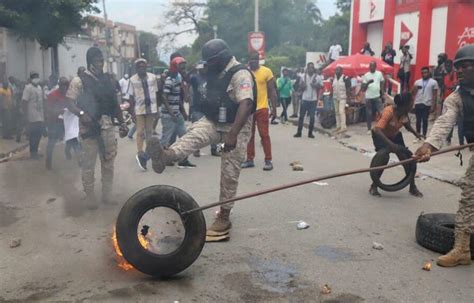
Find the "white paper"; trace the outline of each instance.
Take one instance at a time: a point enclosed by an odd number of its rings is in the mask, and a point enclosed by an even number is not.
[[[63,115],[64,120],[65,134],[65,141],[67,141],[78,137],[79,133],[79,118],[68,110],[66,108]]]

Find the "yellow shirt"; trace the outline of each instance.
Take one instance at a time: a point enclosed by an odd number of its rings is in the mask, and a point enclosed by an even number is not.
[[[267,82],[272,79],[274,78],[272,71],[268,68],[264,66],[260,66],[258,70],[254,71],[253,72],[254,75],[256,79],[257,87],[257,110],[266,108],[270,108],[269,107],[267,88]]]
[[[8,110],[12,109],[13,106],[12,101],[12,92],[10,88],[3,89],[5,88],[1,87],[0,88],[0,98],[4,99],[2,100],[4,101],[0,102],[0,106],[3,106],[3,109]]]

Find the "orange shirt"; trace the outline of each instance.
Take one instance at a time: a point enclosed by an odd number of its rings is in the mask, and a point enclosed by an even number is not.
[[[386,107],[383,111],[381,116],[377,122],[376,127],[381,129],[384,134],[389,138],[392,139],[398,134],[400,129],[409,121],[407,116],[403,116],[398,118],[396,114],[395,107],[392,105]]]

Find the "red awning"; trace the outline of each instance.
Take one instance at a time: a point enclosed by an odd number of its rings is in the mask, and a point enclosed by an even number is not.
[[[347,76],[353,77],[363,75],[369,71],[369,63],[375,61],[377,65],[377,70],[381,71],[384,74],[390,73],[393,74],[394,72],[394,68],[380,59],[360,54],[355,54],[347,57],[343,57],[333,62],[329,65],[323,70],[323,75],[327,77],[333,76],[335,74],[335,70],[337,66],[341,66],[343,69],[343,74]]]

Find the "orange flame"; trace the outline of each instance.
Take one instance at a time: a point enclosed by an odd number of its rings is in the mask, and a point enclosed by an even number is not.
[[[117,256],[116,258],[118,267],[119,267],[124,270],[127,271],[134,268],[132,265],[125,260],[118,244],[117,240],[115,226],[113,232],[111,239],[112,239],[113,246]],[[147,249],[149,244],[148,239],[144,236],[140,234],[138,237],[140,243],[144,249]]]

